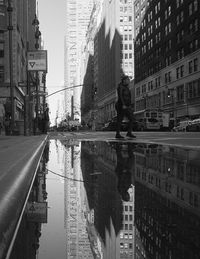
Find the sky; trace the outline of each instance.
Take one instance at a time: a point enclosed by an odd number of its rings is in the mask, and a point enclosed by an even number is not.
[[[39,26],[42,36],[44,43],[44,49],[47,50],[48,60],[48,70],[46,83],[47,87],[48,94],[60,89],[63,84],[64,80],[64,45],[65,11],[65,6],[66,0],[38,0],[38,17],[40,22]],[[49,98],[50,115],[50,119],[54,124],[54,121],[58,104],[59,97],[62,95],[56,94]]]

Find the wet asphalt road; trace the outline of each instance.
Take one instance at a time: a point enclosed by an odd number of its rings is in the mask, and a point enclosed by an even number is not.
[[[79,131],[75,132],[50,132],[48,136],[52,139],[68,139],[75,140],[73,139],[84,140],[89,140],[93,141],[97,140],[104,141],[123,141],[127,142],[150,143],[154,143],[168,145],[183,147],[192,148],[200,148],[200,132],[134,132],[135,136],[136,134],[136,139],[130,139],[125,137],[127,133],[123,132],[122,131],[122,135],[126,138],[123,140],[116,140],[115,137],[115,132],[87,131]]]

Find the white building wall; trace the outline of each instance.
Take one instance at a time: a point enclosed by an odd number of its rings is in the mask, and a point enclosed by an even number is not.
[[[65,52],[65,87],[72,87],[76,85],[82,84],[81,80],[80,69],[80,65],[82,49],[82,44],[84,41],[89,20],[93,4],[93,0],[81,0],[83,1],[75,0],[66,0],[66,29]],[[80,107],[80,103],[81,87],[76,87],[72,90],[66,91],[65,98],[66,96],[66,113],[69,113],[69,115],[77,119],[80,119],[81,115]],[[71,99],[72,95],[74,100],[74,106],[72,107]]]

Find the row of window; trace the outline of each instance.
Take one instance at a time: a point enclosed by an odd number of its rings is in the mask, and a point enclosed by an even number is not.
[[[125,231],[129,230],[133,230],[133,224],[123,224],[123,230],[127,230]]]
[[[131,53],[121,53],[120,56],[121,60],[128,59],[132,59],[133,58],[133,54]]]
[[[126,35],[128,34],[124,34],[123,37],[124,42],[125,41],[129,41],[127,40],[132,41],[133,35],[131,34]]]
[[[133,9],[132,10],[132,6],[123,6],[125,7],[121,6],[120,7],[120,12],[123,13],[132,13]]]
[[[196,58],[194,59],[189,61],[188,64],[188,73],[186,74],[190,74],[198,71],[198,58]],[[182,65],[176,68],[176,79],[179,79],[183,77],[184,75],[184,70],[185,66],[183,65]],[[172,72],[170,71],[166,73],[165,74],[165,83],[170,83],[172,80]]]
[[[190,3],[188,7],[190,16],[194,14],[198,9],[198,5],[197,0],[193,1],[195,2]],[[177,26],[184,22],[184,11],[180,11],[176,18],[176,24]],[[171,16],[172,10],[170,4],[165,11],[165,19],[167,19]],[[171,31],[171,23],[169,23],[169,24],[165,26],[165,35],[168,35]],[[161,24],[161,19],[159,16],[155,21],[155,29],[159,28],[159,27]],[[152,11],[148,14],[147,19],[148,24],[153,18],[153,16]],[[141,24],[141,28],[143,29],[146,25],[146,20],[144,19]],[[140,27],[137,27],[136,30],[136,37],[139,33],[140,29]],[[139,15],[136,15],[136,21],[137,23],[137,19],[141,18],[140,17]],[[153,28],[150,29],[151,33],[153,32]],[[150,35],[149,32],[149,28],[148,31],[148,35]],[[158,9],[156,5],[155,8],[157,8]],[[151,27],[153,26],[151,25],[150,25]]]
[[[184,36],[184,33],[191,34],[198,32],[199,24],[199,22],[197,18],[193,19],[195,20],[192,20],[190,24],[189,23],[188,31],[184,31],[184,29],[180,29],[177,33],[176,35],[177,41],[177,43],[179,43],[183,40]],[[141,42],[145,42],[147,38],[147,36],[149,36],[153,34],[153,25],[152,25],[148,27],[148,29],[147,33],[145,32],[144,31],[141,35]],[[169,34],[170,33],[172,28],[171,27],[171,23],[170,23],[166,25],[164,29],[165,36]],[[159,30],[159,32],[155,34],[155,42],[156,44],[161,41],[161,33]],[[160,19],[158,18],[155,22],[155,26],[157,29],[159,25],[160,27]],[[140,39],[139,37],[136,41],[136,46],[139,46],[140,44]]]
[[[124,221],[132,221],[133,219],[133,215],[131,214],[127,215],[126,213],[124,216]]]
[[[140,60],[141,59],[140,55],[147,53],[147,49],[145,45],[141,48],[141,52],[137,52],[135,55],[136,66],[136,70],[140,70],[142,66],[144,68],[147,64],[152,63],[153,60],[160,57],[162,50],[160,47],[156,48],[155,51],[150,53],[147,57]],[[143,78],[145,78],[159,71],[164,67],[170,66],[172,64],[172,60],[171,53],[167,54],[163,60],[164,61],[159,60],[155,62],[153,66],[148,66],[147,70],[142,73]],[[189,42],[188,48],[187,51],[189,55],[199,49],[199,40],[197,39],[193,39],[193,40]],[[180,47],[176,52],[176,60],[179,60],[185,57],[185,51],[183,47]],[[148,44],[148,48],[152,48],[153,46],[153,42],[149,40]],[[169,49],[169,47],[172,48],[166,44],[165,49],[165,54]],[[196,64],[195,66],[195,71],[196,69]]]
[[[120,239],[133,239],[133,234],[131,233],[125,233],[121,232],[120,235]]]
[[[199,202],[200,202],[199,196],[198,196],[195,192],[189,191],[188,195],[189,193],[188,201],[190,205],[196,208],[200,206]],[[179,199],[184,200],[186,199],[185,194],[184,188],[180,187],[181,186],[176,186],[176,197]],[[172,183],[170,182],[165,182],[165,183],[164,187],[166,192],[171,194],[172,192],[173,194],[172,187]],[[154,176],[149,174],[148,177],[148,183],[153,184],[154,180]],[[160,188],[161,188],[160,183],[160,179],[158,178],[156,176],[156,186]],[[140,178],[140,175],[136,174],[138,175],[136,176]],[[159,181],[157,180],[159,179]]]
[[[132,0],[120,0],[120,3],[123,4],[132,4]]]
[[[124,25],[120,25],[120,31],[121,35],[123,32],[132,31],[133,28],[132,25],[127,25],[129,26],[126,25],[122,26]]]
[[[195,79],[197,80],[193,80],[187,83],[187,98],[190,99],[195,98],[200,96],[200,79]],[[140,96],[140,95],[153,90],[155,88],[155,89],[161,85],[161,80],[160,76],[155,79],[155,87],[154,85],[152,80],[147,83],[149,84],[143,84],[140,89],[140,87],[138,87],[136,89],[136,96]],[[176,87],[176,100],[178,101],[182,101],[184,98],[184,85],[180,85]],[[171,76],[171,72],[169,72],[165,74],[165,80],[167,80],[168,81]],[[182,67],[181,65],[178,69],[177,67],[177,73],[180,74],[182,73]],[[166,92],[164,96],[163,94],[163,101],[164,105],[167,101],[166,98]],[[169,98],[167,98],[168,100],[169,102]]]
[[[120,22],[132,22],[132,16],[120,16]]]
[[[133,249],[133,244],[131,243],[122,243],[121,241],[120,245],[120,249],[124,249],[122,248],[129,249]]]
[[[133,49],[133,45],[131,44],[120,44],[120,49],[123,50],[132,50]]]

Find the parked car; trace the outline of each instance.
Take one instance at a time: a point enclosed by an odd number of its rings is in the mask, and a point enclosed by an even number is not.
[[[184,121],[180,121],[177,126],[173,127],[172,130],[173,131],[177,132],[180,131],[187,131],[188,130],[188,126],[191,124],[191,120],[186,120]]]
[[[200,118],[192,120],[188,126],[186,127],[186,131],[200,131]]]

